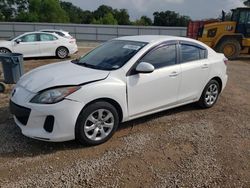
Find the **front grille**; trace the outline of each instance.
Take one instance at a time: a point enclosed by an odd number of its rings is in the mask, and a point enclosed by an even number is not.
[[[28,120],[30,115],[31,109],[24,107],[18,105],[11,101],[10,102],[10,112],[16,117],[18,121],[24,125],[24,126],[27,125]]]

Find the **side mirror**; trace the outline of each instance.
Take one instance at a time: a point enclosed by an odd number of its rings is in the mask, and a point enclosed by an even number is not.
[[[14,41],[18,44],[23,41],[20,39],[18,39]]]
[[[136,70],[136,72],[141,73],[152,73],[155,69],[153,65],[149,63],[145,62],[141,62],[137,65]]]

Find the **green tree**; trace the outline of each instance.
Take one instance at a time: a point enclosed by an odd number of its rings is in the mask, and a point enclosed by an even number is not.
[[[93,18],[91,22],[93,24],[100,24],[117,25],[118,23],[118,22],[115,17],[114,14],[115,14],[115,10],[113,10],[113,8],[109,6],[103,5],[101,5],[98,9],[93,12]]]
[[[28,2],[27,11],[23,11],[19,13],[16,19],[16,20],[20,21],[37,22],[62,23],[69,22],[69,18],[65,11],[61,8],[59,0],[28,0]]]
[[[109,13],[113,14],[113,8],[109,6],[103,5],[102,5],[98,7],[98,9],[93,12],[93,15],[96,20],[98,20],[102,18]]]
[[[129,25],[131,24],[130,19],[130,17],[126,9],[121,9],[119,10],[115,9],[114,11],[113,9],[113,14],[119,25]]]
[[[40,21],[45,22],[57,22],[61,23],[65,22],[69,22],[69,19],[66,13],[61,7],[59,1],[60,0],[42,0],[41,3],[40,12],[39,10]],[[31,0],[34,1],[39,1],[37,0]]]
[[[100,19],[96,20],[98,19],[93,18],[91,22],[91,24],[102,24],[102,20]]]
[[[131,25],[129,24],[138,25],[142,25],[147,26],[152,24],[160,26],[186,26],[190,19],[188,16],[180,15],[174,11],[156,12],[154,14],[154,24],[148,16],[143,16],[138,20],[132,23],[130,20],[130,17],[126,9],[114,9],[110,6],[104,5],[99,6],[96,10],[92,12],[88,10],[83,10],[70,2],[66,2],[58,0],[0,0],[0,21],[14,21],[37,22],[46,22],[73,23],[94,24]],[[249,2],[250,0],[246,1]]]
[[[14,19],[16,12],[16,10],[14,6],[15,6],[15,0],[1,0],[0,3],[0,17],[1,21],[12,21]]]
[[[145,16],[143,16],[138,20],[137,20],[132,24],[135,25],[148,26],[152,25],[152,21],[149,17]]]
[[[28,0],[14,0],[16,1],[15,4],[17,8],[17,12],[19,13],[23,12],[27,12],[28,10]]]
[[[94,24],[98,24],[113,25],[117,25],[118,23],[116,19],[114,17],[112,13],[106,13],[108,14],[104,15],[105,16],[99,19],[96,19],[94,18],[91,23]]]
[[[159,26],[187,26],[188,22],[190,21],[190,17],[186,16],[179,15],[179,14],[173,11],[167,11],[163,12],[154,12],[154,25]]]
[[[107,13],[102,19],[102,24],[115,25],[119,24],[118,23],[116,19],[114,17],[112,13]]]
[[[70,2],[66,2],[62,1],[60,3],[62,9],[65,11],[69,18],[69,21],[72,23],[81,23],[82,21],[82,16],[83,10],[80,8],[74,5]]]
[[[82,11],[81,16],[81,22],[80,23],[86,24],[90,24],[93,19],[93,13],[91,11],[85,10],[87,11]]]

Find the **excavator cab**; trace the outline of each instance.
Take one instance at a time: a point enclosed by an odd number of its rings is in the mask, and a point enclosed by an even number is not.
[[[250,8],[237,8],[232,10],[232,16],[231,20],[237,23],[236,26],[236,33],[240,33],[245,37],[250,37]]]

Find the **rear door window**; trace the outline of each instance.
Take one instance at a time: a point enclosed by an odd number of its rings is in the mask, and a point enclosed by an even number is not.
[[[201,60],[201,59],[205,59],[207,57],[206,53],[207,54],[206,50],[196,46],[192,45],[185,44],[181,44],[180,46],[180,50],[181,62],[182,63],[194,61]]]
[[[53,35],[49,34],[48,34],[40,34],[40,41],[53,41],[58,39]]]

